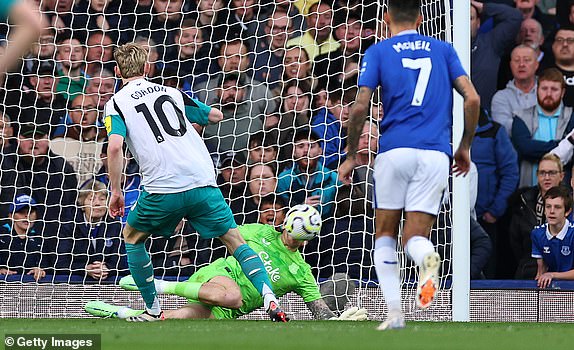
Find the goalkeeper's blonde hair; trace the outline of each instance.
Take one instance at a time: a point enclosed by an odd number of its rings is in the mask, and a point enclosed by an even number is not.
[[[120,71],[122,78],[126,79],[138,76],[144,76],[144,69],[148,56],[148,51],[146,47],[136,43],[127,43],[117,48],[114,53],[114,58]]]

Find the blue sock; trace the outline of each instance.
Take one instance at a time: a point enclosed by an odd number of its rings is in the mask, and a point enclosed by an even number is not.
[[[233,255],[241,266],[243,272],[255,287],[260,294],[263,295],[267,293],[273,293],[272,286],[262,261],[259,257],[247,244],[243,244],[236,249]]]
[[[145,302],[147,309],[157,311],[159,314],[159,304],[156,297],[156,291],[154,282],[153,267],[149,256],[146,250],[144,243],[133,244],[127,243],[125,244],[130,272]]]

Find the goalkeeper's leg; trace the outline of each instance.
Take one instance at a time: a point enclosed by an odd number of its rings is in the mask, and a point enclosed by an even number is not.
[[[136,317],[143,314],[145,310],[138,310],[125,306],[119,306],[99,301],[90,301],[84,306],[84,310],[91,315],[104,318],[115,318],[126,319],[130,317]],[[200,304],[191,303],[181,308],[174,310],[168,310],[164,311],[164,319],[200,319],[213,318],[211,311],[206,307]]]
[[[287,322],[288,319],[285,313],[280,307],[273,290],[272,285],[267,273],[264,265],[260,258],[247,244],[236,228],[232,228],[224,235],[220,237],[222,241],[227,247],[228,251],[232,254],[239,263],[245,276],[246,276],[263,298],[264,302],[264,307],[273,322]]]
[[[198,300],[206,304],[233,309],[239,309],[242,305],[242,295],[239,285],[233,280],[226,276],[214,276],[207,282],[200,282],[192,281],[178,282],[159,280],[154,280],[155,286],[158,294],[167,294],[176,295],[190,299]],[[131,276],[124,276],[119,283],[121,288],[134,291],[137,290],[137,286]]]

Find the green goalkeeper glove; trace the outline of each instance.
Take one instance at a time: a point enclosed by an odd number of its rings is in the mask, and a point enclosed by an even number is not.
[[[339,317],[334,317],[330,319],[332,320],[347,321],[362,321],[367,320],[368,316],[367,313],[367,309],[364,308],[352,307],[342,313]]]

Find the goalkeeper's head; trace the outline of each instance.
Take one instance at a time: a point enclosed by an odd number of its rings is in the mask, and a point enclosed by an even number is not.
[[[150,66],[148,62],[148,49],[142,45],[135,43],[127,43],[117,48],[114,53],[114,58],[117,64],[114,70],[116,74],[124,80],[143,77],[147,75],[150,69]]]

